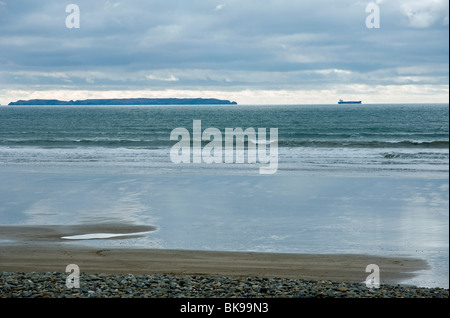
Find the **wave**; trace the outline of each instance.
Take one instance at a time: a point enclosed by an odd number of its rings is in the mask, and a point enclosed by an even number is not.
[[[363,141],[341,140],[282,140],[278,142],[278,147],[316,147],[339,148],[412,148],[433,148],[442,149],[449,148],[449,140],[422,141],[412,141],[408,140],[398,141],[385,141],[373,140]]]
[[[26,146],[46,148],[77,148],[84,147],[88,148],[93,147],[116,148],[144,148],[151,149],[164,148],[170,144],[166,140],[122,139],[104,138],[106,139],[34,139],[8,140],[0,141],[0,145],[12,147],[21,147]]]
[[[149,149],[170,148],[177,142],[166,138],[159,137],[153,138],[116,138],[112,137],[108,138],[96,138],[35,138],[25,138],[21,139],[11,138],[0,140],[0,146],[15,147],[24,147],[28,146],[46,148],[75,148],[84,147],[89,148],[93,147],[116,148],[126,148],[135,149],[144,148]],[[422,148],[437,149],[449,149],[449,140],[397,140],[363,140],[341,139],[290,139],[280,138],[278,141],[278,147],[285,147],[292,148],[301,147],[324,148],[413,148],[418,149]],[[275,143],[277,140],[253,139],[249,139],[247,144],[260,145],[267,145]],[[202,147],[209,142],[202,141]]]
[[[440,159],[444,160],[447,159],[448,161],[449,155],[447,151],[447,153],[427,152],[408,153],[400,152],[390,152],[388,153],[382,153],[383,158],[388,159],[422,159],[420,160],[429,159]]]
[[[253,144],[256,145],[262,144],[263,145],[267,145],[272,144],[278,141],[276,140],[263,140],[265,139],[259,140],[249,139],[248,141]]]

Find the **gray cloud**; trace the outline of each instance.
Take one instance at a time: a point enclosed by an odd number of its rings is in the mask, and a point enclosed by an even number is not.
[[[367,29],[365,25],[367,1],[356,0],[334,1],[315,1],[269,0],[265,1],[211,0],[132,1],[112,0],[93,1],[73,0],[81,9],[80,29],[66,29],[65,24],[67,3],[55,0],[40,2],[20,0],[0,0],[0,83],[4,89],[49,88],[94,89],[142,89],[148,87],[155,89],[201,89],[205,88],[228,89],[319,89],[337,84],[390,85],[448,85],[448,0],[417,1],[395,0],[391,1],[376,1],[380,7],[381,29]]]

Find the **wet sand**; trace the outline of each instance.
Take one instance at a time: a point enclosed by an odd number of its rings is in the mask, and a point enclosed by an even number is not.
[[[92,233],[101,234],[105,236],[109,235],[116,239],[138,237],[148,232],[155,231],[158,227],[146,225],[130,225],[114,223],[102,223],[98,224],[68,225],[38,225],[40,226],[22,225],[0,226],[0,239],[11,240],[22,242],[59,242],[85,235],[92,235]]]
[[[377,264],[380,270],[380,284],[398,284],[415,276],[415,271],[428,269],[429,265],[425,260],[402,257],[394,258],[369,255],[268,253],[185,250],[173,250],[163,249],[91,247],[70,243],[63,237],[75,237],[92,233],[99,233],[121,235],[125,238],[142,235],[157,229],[153,226],[113,224],[105,224],[50,226],[0,226],[0,239],[9,240],[13,243],[4,242],[0,247],[0,271],[9,272],[64,272],[67,264],[75,264],[79,266],[80,272],[96,274],[117,274],[121,273],[140,274],[206,275],[294,278],[313,280],[327,280],[356,283],[365,281],[369,273],[365,271],[368,264]]]
[[[111,274],[125,273],[138,274],[204,275],[241,276],[273,277],[286,278],[298,278],[312,280],[328,280],[344,282],[363,282],[369,274],[365,272],[366,266],[370,264],[377,264],[380,269],[380,283],[385,284],[400,284],[404,280],[412,277],[415,271],[429,268],[424,260],[405,258],[392,258],[362,255],[341,255],[257,253],[245,252],[228,252],[173,250],[120,248],[102,249],[91,248],[66,244],[28,244],[1,245],[0,250],[0,271],[13,272],[64,272],[67,264],[78,264],[80,272],[96,274],[100,273]]]

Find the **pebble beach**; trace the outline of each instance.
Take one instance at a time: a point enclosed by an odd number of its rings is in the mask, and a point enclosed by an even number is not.
[[[66,284],[67,274],[55,272],[33,272],[29,273],[13,272],[0,272],[0,297],[5,298],[448,298],[449,293],[448,289],[440,288],[423,288],[407,286],[380,285],[380,288],[368,288],[365,284],[282,278],[240,277],[181,275],[144,275],[122,274],[80,274],[80,288],[68,288]]]
[[[364,284],[339,282],[324,280],[311,280],[280,278],[243,277],[191,275],[165,275],[101,274],[80,274],[80,288],[68,288],[66,284],[67,274],[55,272],[0,272],[0,297],[5,298],[448,298],[450,290],[441,288],[423,288],[408,286],[380,285],[380,288],[369,288]]]
[[[329,255],[233,252],[174,250],[130,249],[96,249],[79,246],[73,246],[54,244],[25,244],[19,245],[3,246],[0,250],[0,298],[7,298],[412,298],[448,298],[449,293],[448,288],[434,287],[418,287],[404,282],[416,272],[427,268],[427,264],[423,260],[411,258],[389,258],[365,255]],[[379,288],[369,288],[364,281],[368,274],[364,270],[367,264],[379,264],[381,273]],[[67,268],[68,264],[78,265],[79,285],[75,285],[75,280],[67,282],[68,277],[72,277],[72,271]]]

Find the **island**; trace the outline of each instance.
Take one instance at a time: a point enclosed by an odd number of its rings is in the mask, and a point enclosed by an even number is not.
[[[80,105],[237,105],[236,101],[223,100],[212,98],[127,98],[123,99],[93,99],[64,101],[53,99],[43,99],[21,100],[15,102],[11,102],[7,105]]]

